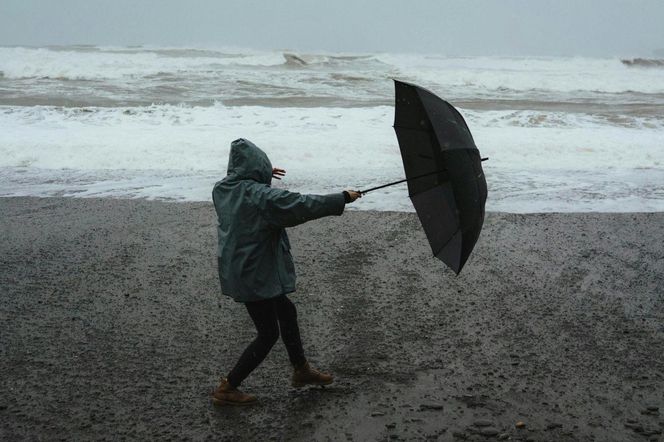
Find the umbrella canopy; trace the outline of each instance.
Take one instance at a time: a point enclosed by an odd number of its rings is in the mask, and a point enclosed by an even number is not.
[[[459,274],[473,249],[483,225],[487,188],[479,151],[461,114],[451,105],[427,90],[415,85],[395,80],[396,98],[394,127],[398,140],[408,184],[409,194],[435,256]]]

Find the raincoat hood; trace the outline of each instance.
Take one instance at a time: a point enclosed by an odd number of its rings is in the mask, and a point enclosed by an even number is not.
[[[245,139],[240,138],[232,142],[229,157],[227,172],[228,178],[241,180],[248,179],[264,184],[270,184],[272,176],[272,165],[266,154],[259,148],[251,142]]]

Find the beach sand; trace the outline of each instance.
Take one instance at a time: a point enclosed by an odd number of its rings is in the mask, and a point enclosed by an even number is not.
[[[175,203],[134,200],[46,198],[0,198],[0,440],[166,439],[221,440],[470,440],[661,440],[664,418],[664,214],[488,214],[482,235],[462,274],[457,277],[432,255],[415,213],[351,212],[289,229],[298,275],[298,292],[290,296],[297,305],[305,349],[312,364],[335,374],[336,382],[328,388],[292,389],[286,353],[281,342],[241,388],[258,396],[261,403],[251,408],[217,408],[208,396],[254,335],[254,328],[242,305],[220,295],[216,269],[216,220],[211,203]]]

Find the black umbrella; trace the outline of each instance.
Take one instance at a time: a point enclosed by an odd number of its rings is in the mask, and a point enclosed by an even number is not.
[[[458,274],[463,267],[474,247],[483,225],[487,188],[479,151],[461,114],[451,105],[427,90],[415,85],[395,80],[396,98],[394,127],[398,140],[407,179],[363,191],[364,193],[401,182],[407,181],[410,197],[435,255]]]

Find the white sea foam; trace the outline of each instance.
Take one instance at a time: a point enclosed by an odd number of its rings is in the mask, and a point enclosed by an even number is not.
[[[500,171],[485,166],[489,188],[488,210],[512,212],[647,212],[664,210],[664,169],[634,170],[584,171],[538,170],[535,179],[533,173],[517,169]],[[222,174],[214,171],[128,170],[91,170],[20,168],[0,168],[0,196],[46,196],[120,198],[139,198],[182,201],[209,201],[212,187]],[[337,192],[353,183],[387,182],[395,177],[396,171],[380,171],[355,168],[335,172],[325,170],[312,177],[311,170],[291,169],[283,182],[274,182],[273,186],[305,193],[323,193]],[[405,184],[399,184],[367,195],[347,208],[351,210],[381,210],[414,211]],[[368,189],[370,185],[357,187]]]
[[[199,107],[155,105],[141,108],[92,108],[10,107],[0,108],[0,167],[32,166],[41,168],[118,169],[224,170],[229,142],[238,137],[250,137],[277,161],[312,169],[343,168],[361,163],[365,168],[382,168],[399,162],[399,150],[392,128],[393,108],[386,106],[367,108],[304,108],[228,107],[222,105]],[[664,167],[663,121],[633,117],[628,125],[616,125],[594,115],[529,111],[470,111],[462,109],[483,155],[491,156],[493,166],[510,167],[523,163],[529,169],[545,168],[586,169]]]
[[[367,108],[327,108],[197,107],[163,105],[138,108],[100,108],[0,107],[0,159],[2,195],[52,195],[113,196],[207,200],[212,183],[224,175],[230,141],[240,137],[249,138],[264,149],[275,163],[289,171],[286,182],[276,184],[307,192],[322,192],[353,188],[367,188],[403,177],[398,145],[392,129],[393,108],[386,106]],[[488,204],[489,209],[517,211],[542,210],[664,210],[664,154],[661,122],[634,117],[630,124],[615,124],[599,116],[564,113],[555,114],[529,111],[463,111],[483,156],[491,157],[484,167],[492,194]],[[402,186],[365,198],[359,208],[406,210],[410,207]]]

